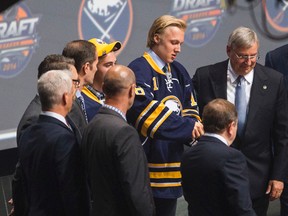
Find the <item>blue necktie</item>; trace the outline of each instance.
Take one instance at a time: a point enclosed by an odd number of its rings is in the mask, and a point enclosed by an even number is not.
[[[246,118],[247,110],[247,102],[245,90],[246,85],[245,80],[246,79],[242,76],[238,76],[237,80],[236,81],[237,85],[236,85],[235,104],[238,114],[238,135],[241,137],[243,134]]]
[[[79,102],[80,102],[81,108],[83,112],[85,117],[86,123],[88,123],[88,119],[85,107],[85,104],[84,99],[82,95],[81,94],[78,98]]]

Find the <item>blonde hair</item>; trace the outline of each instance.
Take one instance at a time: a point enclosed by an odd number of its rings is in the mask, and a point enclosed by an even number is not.
[[[187,27],[186,22],[183,20],[170,15],[164,15],[159,17],[155,20],[150,28],[147,39],[147,43],[146,46],[150,48],[151,48],[155,45],[154,38],[155,34],[162,34],[167,27],[171,26],[175,26],[185,31]]]

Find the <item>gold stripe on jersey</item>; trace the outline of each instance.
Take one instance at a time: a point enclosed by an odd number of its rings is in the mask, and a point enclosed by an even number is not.
[[[177,182],[165,183],[158,183],[150,182],[151,187],[177,187],[181,186],[181,182]]]
[[[171,168],[180,167],[181,163],[179,162],[176,162],[172,163],[148,163],[148,167],[151,168]]]
[[[85,85],[82,90],[83,93],[90,98],[95,101],[101,104],[103,103],[88,89]]]
[[[181,172],[179,171],[172,171],[168,172],[166,171],[164,172],[149,172],[150,179],[170,179],[181,178],[182,176],[181,177]]]
[[[149,110],[153,107],[156,102],[157,104],[157,101],[156,100],[152,100],[140,114],[136,121],[135,126],[135,128],[138,128],[139,124],[139,123]]]
[[[161,113],[165,108],[166,106],[164,104],[160,103],[156,109],[147,117],[142,126],[141,130],[141,134],[146,137],[147,135],[147,133],[148,129]]]
[[[170,110],[167,112],[166,112],[156,124],[153,128],[150,133],[150,137],[153,138],[154,138],[154,135],[158,129],[163,123],[172,113],[174,111]]]
[[[152,58],[146,51],[143,55],[143,56],[154,70],[158,73],[166,76],[164,72],[163,72],[161,68],[159,68],[159,67]],[[170,70],[170,66],[168,64],[168,70]]]

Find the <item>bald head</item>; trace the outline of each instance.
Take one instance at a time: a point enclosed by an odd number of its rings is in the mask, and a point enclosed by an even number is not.
[[[125,66],[121,65],[115,65],[109,69],[104,78],[103,85],[103,91],[107,98],[116,96],[121,94],[127,90],[131,87],[131,85],[135,84],[136,80],[135,76],[132,70],[129,68]]]

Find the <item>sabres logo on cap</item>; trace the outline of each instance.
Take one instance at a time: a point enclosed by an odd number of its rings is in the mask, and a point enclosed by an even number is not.
[[[220,25],[222,17],[224,13],[225,4],[225,0],[209,0],[201,1],[197,0],[193,1],[187,0],[173,0],[172,5],[171,14],[177,17],[186,21],[187,25],[187,29],[185,35],[185,44],[191,47],[199,47],[203,46],[209,42],[215,35]]]
[[[24,3],[20,3],[7,10],[2,14],[0,14],[0,77],[5,78],[10,78],[15,76],[22,72],[30,61],[35,49],[39,42],[39,38],[36,31],[36,27],[39,21],[39,17],[32,15],[28,7]]]
[[[130,0],[82,0],[79,11],[78,20],[78,29],[80,38],[83,39],[88,40],[92,38],[96,38],[109,43],[116,41],[122,41],[122,47],[125,47],[130,36],[132,27],[133,20],[132,7],[132,1]]]

